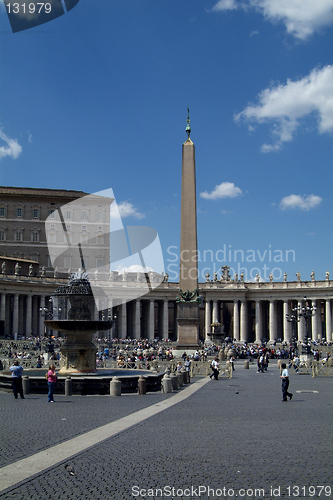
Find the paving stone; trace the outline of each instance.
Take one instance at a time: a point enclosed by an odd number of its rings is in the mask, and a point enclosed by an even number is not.
[[[163,495],[172,499],[198,498],[195,494],[190,496],[180,491],[193,486],[197,494],[199,485],[226,493],[219,495],[200,494],[202,499],[215,499],[258,498],[278,499],[307,498],[333,498],[324,494],[312,496],[308,493],[308,486],[328,485],[332,486],[332,467],[333,459],[332,440],[333,378],[291,375],[290,391],[295,395],[291,402],[282,403],[281,383],[278,369],[271,363],[268,373],[257,374],[255,365],[246,370],[237,364],[233,379],[213,380],[184,401],[34,477],[22,484],[0,494],[1,500],[18,499],[25,500],[43,499],[96,500],[126,500],[143,497],[133,495],[135,485],[142,489],[171,487],[175,489],[174,495]],[[38,443],[33,451],[64,440],[130,413],[171,395],[154,394],[146,398],[133,395],[110,399],[102,396],[63,398],[63,404],[47,405],[44,398],[33,396],[25,401],[10,399],[8,395],[1,394],[1,430],[9,429],[14,435],[6,437],[6,450],[12,452],[25,454],[26,444]],[[11,409],[23,408],[18,421],[12,423],[4,408]],[[298,496],[294,495],[293,485],[306,488]],[[315,390],[319,393],[296,393],[297,390]],[[11,457],[1,455],[5,464],[13,461]],[[260,495],[259,488],[264,488],[265,496]],[[271,487],[275,488],[276,496],[270,493]],[[35,442],[30,434],[34,430]],[[62,422],[63,414],[68,420]],[[152,498],[163,498],[161,494]],[[52,424],[47,424],[51,416]]]

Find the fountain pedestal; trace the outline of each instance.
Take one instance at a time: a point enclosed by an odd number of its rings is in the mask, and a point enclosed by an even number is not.
[[[65,340],[60,349],[61,353],[60,366],[59,374],[64,375],[88,373],[96,373],[96,347],[92,341],[92,336],[99,330],[105,330],[111,328],[113,321],[73,320],[48,320],[44,322],[48,328],[64,332],[66,336]]]
[[[50,315],[53,319],[45,320],[45,325],[52,330],[64,332],[65,336],[65,340],[60,349],[61,354],[59,375],[92,374],[97,373],[96,364],[96,353],[97,349],[92,340],[93,335],[99,331],[109,330],[114,322],[112,319],[104,320],[92,320],[91,318],[94,307],[94,298],[88,278],[85,272],[84,273],[80,268],[78,272],[73,274],[68,284],[57,289],[51,298],[53,308]],[[56,312],[56,318],[53,316]]]

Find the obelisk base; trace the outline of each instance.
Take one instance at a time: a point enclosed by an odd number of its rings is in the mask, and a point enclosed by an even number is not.
[[[177,349],[197,349],[199,346],[199,307],[197,303],[188,303],[178,303],[178,313],[177,322],[178,326],[177,339]]]

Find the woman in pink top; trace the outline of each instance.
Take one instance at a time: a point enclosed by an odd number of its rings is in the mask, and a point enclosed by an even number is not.
[[[53,396],[56,382],[57,378],[55,371],[55,364],[54,366],[53,364],[49,366],[49,370],[47,374],[48,378],[48,402],[54,402]]]

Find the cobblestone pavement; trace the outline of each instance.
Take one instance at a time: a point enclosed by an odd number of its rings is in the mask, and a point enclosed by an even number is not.
[[[237,363],[233,378],[213,380],[184,401],[38,475],[32,477],[22,484],[0,493],[0,499],[43,500],[82,500],[125,500],[150,497],[179,499],[190,498],[214,499],[289,498],[333,498],[328,487],[333,489],[332,472],[333,455],[332,442],[333,378],[291,374],[290,390],[294,395],[292,402],[282,403],[281,383],[276,365],[271,364],[267,373],[257,374],[253,364],[248,371],[243,369],[243,364]],[[112,398],[100,396],[67,398],[58,396],[59,404],[47,404],[44,397],[29,395],[25,401],[15,400],[12,395],[1,394],[1,425],[6,445],[2,459],[5,464],[135,411],[171,395],[151,394],[144,396],[131,395]]]

